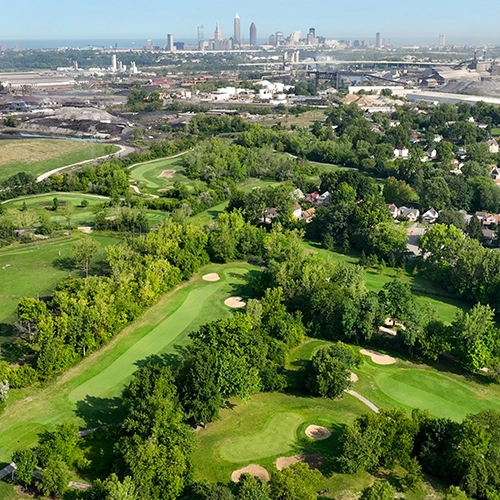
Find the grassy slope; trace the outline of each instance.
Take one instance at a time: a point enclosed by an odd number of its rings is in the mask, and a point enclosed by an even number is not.
[[[41,212],[46,211],[50,216],[52,223],[59,224],[65,228],[67,223],[66,219],[62,214],[62,206],[58,210],[54,212],[50,209],[54,198],[57,198],[59,202],[71,203],[76,206],[72,219],[72,226],[92,226],[94,222],[93,207],[97,204],[110,201],[108,197],[81,193],[49,193],[51,194],[36,195],[15,199],[7,202],[3,205],[7,210],[11,209],[20,209],[25,202],[28,208],[36,209]],[[149,222],[153,224],[157,223],[164,219],[166,215],[165,212],[154,210],[147,210],[146,213]],[[88,207],[82,207],[81,203],[85,199],[88,203]],[[108,215],[113,215],[114,211],[110,207],[107,211]]]
[[[189,342],[188,333],[206,322],[231,314],[230,310],[222,302],[230,295],[246,296],[250,291],[245,287],[247,276],[259,271],[246,264],[234,263],[225,265],[208,265],[188,283],[168,294],[125,329],[109,344],[45,387],[11,391],[7,408],[0,421],[0,461],[8,461],[15,449],[34,445],[40,432],[53,429],[56,424],[65,421],[73,421],[83,428],[93,427],[101,424],[120,421],[121,417],[118,397],[123,386],[128,381],[133,370],[148,356],[163,354],[167,356],[175,355]],[[210,283],[201,280],[201,274],[217,271],[223,278],[220,282]]]
[[[36,176],[47,171],[105,155],[118,151],[118,147],[106,144],[81,141],[43,139],[30,139],[28,140],[12,140],[0,141],[0,180],[4,180],[20,171],[28,172]]]
[[[51,242],[22,245],[0,251],[0,280],[2,285],[0,289],[0,323],[7,323],[12,324],[15,320],[15,313],[18,302],[21,297],[28,296],[34,297],[38,295],[42,297],[50,294],[58,282],[69,274],[77,275],[78,271],[68,270],[64,262],[72,256],[72,246],[79,237],[79,233],[73,233],[72,237]],[[119,241],[115,238],[93,235],[91,236],[104,247]]]

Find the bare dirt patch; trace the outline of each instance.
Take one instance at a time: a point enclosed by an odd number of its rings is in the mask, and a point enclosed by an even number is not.
[[[211,282],[215,282],[220,280],[220,276],[216,273],[210,273],[205,275],[201,278],[205,281]]]
[[[357,382],[359,379],[358,375],[353,372],[351,372],[350,377],[350,381],[353,383]]]
[[[157,178],[166,178],[168,179],[173,178],[173,177],[176,172],[175,170],[163,170],[161,174],[157,176],[159,177]]]
[[[396,363],[396,359],[390,356],[375,351],[363,349],[359,352],[364,355],[371,357],[372,361],[377,364],[382,365],[388,365]]]
[[[88,226],[79,226],[77,229],[83,233],[86,234],[90,234],[92,231],[92,227]]]
[[[226,299],[224,303],[227,306],[231,308],[242,308],[246,306],[246,303],[242,301],[242,297],[231,297],[227,299]]]
[[[276,464],[276,468],[280,471],[287,467],[295,463],[299,462],[303,462],[307,464],[310,469],[315,469],[320,467],[323,463],[323,459],[321,455],[317,454],[304,453],[289,457],[281,457],[277,459]]]
[[[270,474],[266,469],[261,466],[255,464],[251,464],[245,467],[234,471],[231,476],[231,480],[236,483],[238,482],[242,474],[247,473],[251,475],[255,478],[264,481],[268,482],[270,479]]]
[[[311,425],[306,428],[305,433],[308,437],[314,440],[323,440],[328,438],[331,436],[331,432],[325,427],[320,426],[316,425]]]

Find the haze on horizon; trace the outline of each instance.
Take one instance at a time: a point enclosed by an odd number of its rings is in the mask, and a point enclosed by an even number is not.
[[[219,22],[223,37],[231,37],[233,32],[233,18],[237,12],[240,16],[243,36],[248,37],[248,28],[253,21],[257,25],[258,39],[266,39],[272,32],[281,31],[286,35],[294,31],[301,31],[304,36],[310,27],[316,27],[316,34],[332,38],[373,38],[376,32],[381,32],[383,37],[407,43],[436,40],[440,32],[446,34],[448,43],[491,43],[500,44],[500,33],[497,28],[500,15],[500,3],[490,0],[466,5],[446,0],[439,2],[431,0],[403,4],[396,0],[380,0],[376,2],[348,2],[334,5],[330,0],[318,0],[311,9],[304,2],[275,0],[271,7],[268,1],[258,0],[244,2],[221,0],[217,2],[204,2],[197,0],[187,3],[168,3],[158,0],[141,3],[130,0],[88,0],[84,2],[62,2],[58,0],[24,0],[22,9],[13,1],[2,6],[3,20],[20,20],[3,23],[0,33],[0,41],[14,40],[137,39],[152,39],[163,40],[167,33],[173,33],[176,39],[195,39],[197,25],[204,25],[205,39],[212,37],[216,22]]]

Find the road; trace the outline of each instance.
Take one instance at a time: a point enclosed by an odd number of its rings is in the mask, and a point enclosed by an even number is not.
[[[421,235],[426,231],[426,227],[418,227],[418,223],[414,223],[408,230],[407,247],[408,251],[413,253],[417,256],[421,255],[421,251],[419,246],[418,241]]]
[[[128,155],[136,150],[135,148],[129,146],[121,145],[117,145],[121,150],[117,152],[110,155],[106,155],[96,158],[79,162],[69,165],[57,168],[50,171],[44,173],[37,177],[36,182],[40,182],[57,173],[64,170],[74,167],[94,162],[100,160],[110,159],[115,156],[119,157]]]

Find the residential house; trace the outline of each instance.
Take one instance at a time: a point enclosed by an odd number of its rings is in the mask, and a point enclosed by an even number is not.
[[[273,207],[274,208],[268,208],[265,210],[264,219],[264,223],[269,224],[275,219],[278,213],[278,209]]]
[[[408,159],[409,157],[409,149],[405,147],[401,148],[396,148],[394,151],[394,155],[396,159],[400,158],[404,159]]]
[[[320,195],[316,192],[311,193],[307,194],[305,198],[309,203],[314,204],[319,196]]]
[[[407,219],[413,222],[416,222],[420,216],[420,212],[418,209],[402,206],[404,207],[400,207],[400,215],[409,218]]]
[[[394,204],[393,204],[386,205],[387,209],[388,209],[390,214],[394,219],[398,217],[400,215],[400,211],[398,207]]]
[[[431,161],[436,159],[437,153],[436,149],[434,148],[429,148],[426,152],[424,157],[423,157],[422,161]]]
[[[330,205],[332,199],[332,195],[327,191],[324,191],[326,192],[322,194],[317,197],[315,201],[315,205],[318,206],[326,206]]]
[[[493,154],[499,153],[500,149],[499,145],[496,139],[490,139],[485,143],[487,144],[489,148],[489,152]]]
[[[302,215],[302,207],[299,205],[301,204],[296,203],[293,208],[293,215],[296,219],[300,220]]]
[[[474,213],[481,223],[482,227],[489,227],[493,224],[498,226],[500,217],[498,214],[493,214],[485,212],[479,212]]]
[[[431,208],[429,210],[425,212],[422,216],[422,221],[426,223],[432,224],[433,223],[438,219],[439,215],[439,214],[435,209]]]
[[[316,208],[312,207],[310,209],[303,211],[302,210],[302,214],[301,219],[305,221],[307,223],[311,222],[313,218],[315,215],[315,209]]]
[[[298,188],[293,191],[292,190],[291,196],[294,200],[298,202],[299,201],[305,199],[305,196],[303,192]]]

